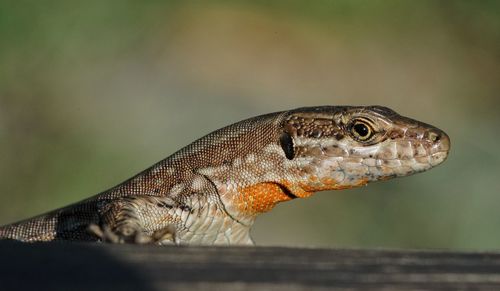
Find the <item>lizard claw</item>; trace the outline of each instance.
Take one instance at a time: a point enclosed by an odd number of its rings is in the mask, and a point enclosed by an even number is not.
[[[119,231],[113,231],[110,227],[106,225],[102,227],[96,224],[92,224],[88,226],[88,231],[92,234],[96,236],[103,242],[118,244],[129,243],[149,243],[143,239],[137,234],[138,232],[129,227],[124,227]]]
[[[153,233],[153,237],[155,241],[156,244],[163,245],[172,245],[176,244],[176,230],[174,226],[170,225],[162,229],[158,230]]]
[[[129,243],[138,244],[158,244],[162,245],[171,244],[175,244],[175,229],[173,226],[169,226],[163,229],[156,231],[151,235],[148,235],[141,231],[129,226],[123,226],[114,231],[108,226],[104,226],[102,227],[96,224],[90,224],[88,227],[88,231],[93,235],[99,238],[103,242],[119,244]]]
[[[106,226],[102,227],[96,224],[90,224],[87,229],[89,233],[90,233],[100,239],[101,242],[118,243],[123,243],[124,241],[120,239],[120,236],[112,231],[110,227]]]

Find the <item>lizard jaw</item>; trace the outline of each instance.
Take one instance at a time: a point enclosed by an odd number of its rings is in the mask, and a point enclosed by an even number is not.
[[[386,180],[395,177],[407,176],[425,171],[437,166],[445,161],[450,150],[450,139],[444,132],[433,127],[403,129],[399,136],[395,138],[388,138],[381,142],[367,146],[355,146],[347,141],[336,142],[325,147],[311,147],[307,152],[315,154],[302,159],[300,170],[301,181],[300,185],[305,191],[310,192],[351,188],[362,186],[372,181]]]

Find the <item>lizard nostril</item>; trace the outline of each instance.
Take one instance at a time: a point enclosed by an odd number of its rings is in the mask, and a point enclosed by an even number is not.
[[[440,134],[432,131],[428,133],[428,138],[433,142],[438,142],[440,140],[441,136]]]
[[[433,144],[433,148],[437,151],[448,151],[450,148],[450,140],[447,134],[442,131],[438,130],[431,130],[427,132],[427,137],[429,141]]]

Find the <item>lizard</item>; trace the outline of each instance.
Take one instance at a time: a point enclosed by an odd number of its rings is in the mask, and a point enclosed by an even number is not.
[[[377,106],[320,106],[301,108],[262,115],[244,120],[215,131],[199,139],[119,185],[80,202],[22,221],[0,227],[0,238],[29,242],[62,240],[144,244],[207,245],[254,244],[249,231],[258,215],[269,211],[279,203],[299,198],[306,198],[319,191],[347,189],[365,185],[370,182],[411,175],[428,170],[440,164],[447,158],[450,148],[450,140],[447,134],[434,126],[402,116],[387,107]]]

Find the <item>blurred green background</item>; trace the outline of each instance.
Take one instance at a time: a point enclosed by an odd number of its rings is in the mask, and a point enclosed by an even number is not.
[[[284,203],[258,219],[252,234],[259,245],[481,249],[500,249],[500,116],[500,1],[212,1],[208,2],[124,1],[0,1],[0,224],[11,222],[86,198],[119,183],[208,132],[250,116],[303,106],[380,104],[444,129],[452,138],[452,151],[447,163],[428,172],[407,178],[372,184],[361,189],[319,193],[311,198]]]

